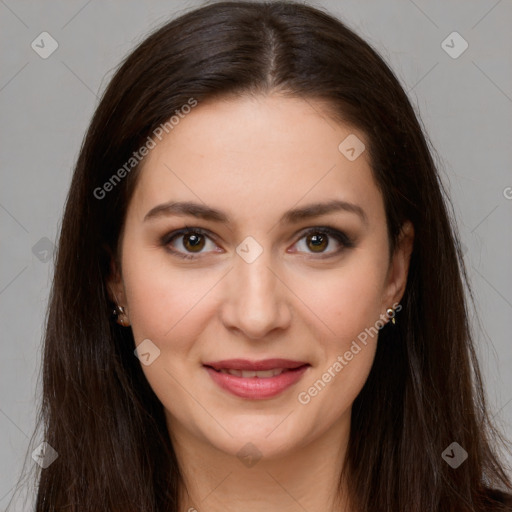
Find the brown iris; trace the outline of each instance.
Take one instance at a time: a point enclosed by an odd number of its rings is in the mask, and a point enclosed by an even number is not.
[[[183,244],[186,249],[193,252],[197,252],[201,251],[204,246],[205,241],[203,236],[199,234],[193,233],[187,233],[183,235]]]
[[[328,243],[328,238],[325,234],[315,233],[314,234],[308,235],[306,239],[306,243],[310,242],[313,244],[311,248],[315,252],[321,252],[327,247]]]

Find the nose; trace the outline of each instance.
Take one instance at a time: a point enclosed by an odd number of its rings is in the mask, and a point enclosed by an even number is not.
[[[221,309],[222,320],[227,329],[241,331],[246,338],[254,340],[268,338],[274,330],[286,329],[291,321],[290,298],[293,294],[286,285],[284,281],[284,276],[280,275],[278,267],[272,261],[270,251],[264,250],[257,259],[249,263],[236,253],[232,271],[226,276],[224,300]]]

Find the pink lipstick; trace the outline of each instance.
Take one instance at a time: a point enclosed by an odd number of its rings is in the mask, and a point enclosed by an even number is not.
[[[203,365],[208,372],[214,382],[222,388],[241,398],[254,399],[266,399],[276,396],[299,381],[310,365],[305,362],[276,358],[257,361],[252,361],[241,359],[236,359],[208,362]]]

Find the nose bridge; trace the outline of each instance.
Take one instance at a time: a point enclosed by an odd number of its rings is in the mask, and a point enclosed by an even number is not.
[[[253,338],[263,337],[269,331],[278,326],[283,327],[288,317],[283,292],[283,287],[275,269],[271,250],[264,247],[251,237],[247,237],[236,249],[237,255],[235,259],[233,271],[229,274],[230,281],[229,290],[225,305],[224,322],[245,332],[246,336]]]
[[[276,287],[276,277],[274,273],[269,270],[272,266],[272,256],[271,251],[267,248],[264,249],[261,245],[254,241],[249,240],[241,243],[237,249],[238,257],[235,264],[236,294],[239,303],[247,303],[247,306],[262,308],[266,305],[270,306],[275,299]]]

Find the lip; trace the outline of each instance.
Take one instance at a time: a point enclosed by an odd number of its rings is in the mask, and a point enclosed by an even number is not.
[[[276,368],[291,369],[295,369],[309,363],[302,361],[297,361],[279,358],[274,358],[257,361],[252,361],[244,359],[232,359],[202,363],[206,366],[212,367],[216,370],[225,369],[229,369],[251,371],[263,371]]]
[[[310,366],[308,363],[281,359],[270,359],[262,361],[234,360],[220,361],[213,363],[207,363],[203,365],[206,370],[214,382],[221,388],[236,396],[247,399],[260,400],[271,398],[278,395],[298,382]],[[223,369],[233,369],[251,371],[263,371],[275,368],[282,368],[288,370],[278,375],[266,378],[254,377],[241,377],[220,372],[214,368]]]

